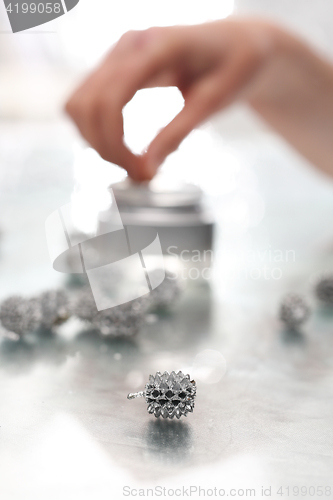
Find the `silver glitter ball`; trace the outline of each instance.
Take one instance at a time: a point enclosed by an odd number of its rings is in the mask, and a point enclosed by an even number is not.
[[[182,416],[187,416],[188,412],[193,412],[196,394],[196,385],[195,381],[191,381],[189,375],[185,375],[180,371],[176,374],[173,370],[170,374],[166,371],[162,374],[158,371],[155,376],[150,375],[149,382],[145,388],[145,396],[147,404],[147,409],[148,413],[152,414],[156,417],[170,418],[171,419],[175,417],[178,419]]]
[[[280,306],[279,315],[280,320],[284,323],[285,326],[291,329],[296,329],[302,325],[309,318],[310,314],[310,308],[302,297],[298,295],[294,294],[288,294],[282,301]]]
[[[100,331],[104,335],[127,337],[131,337],[137,334],[145,320],[146,308],[142,302],[138,299],[112,308],[97,312],[96,316],[92,319],[92,325]]]
[[[90,322],[93,328],[99,330],[102,335],[117,337],[133,337],[140,329],[145,320],[148,304],[146,298],[140,298],[118,306],[100,311],[98,312],[93,295],[89,287],[85,287],[85,289],[80,291],[77,295],[72,307],[72,313],[81,319]]]
[[[315,287],[315,294],[319,301],[326,305],[333,306],[333,275],[326,275],[319,280]]]
[[[27,299],[20,296],[12,296],[2,302],[0,308],[0,319],[3,327],[9,331],[13,332],[21,336],[27,333],[36,331],[41,325],[42,314],[40,304],[38,298],[33,298]]]
[[[91,322],[94,317],[98,311],[96,305],[93,295],[89,286],[84,287],[77,293],[72,301],[71,308],[71,313],[81,319],[85,321]]]
[[[151,308],[156,309],[163,309],[168,308],[175,304],[179,297],[181,293],[182,288],[179,280],[174,274],[166,270],[165,273],[165,277],[162,283],[150,293],[148,300],[149,300],[151,304]],[[157,269],[155,272],[159,272]]]
[[[42,293],[38,299],[40,304],[42,316],[41,325],[43,328],[50,329],[56,325],[64,321],[69,318],[70,313],[69,308],[69,300],[67,295],[65,291],[61,290],[51,290]]]

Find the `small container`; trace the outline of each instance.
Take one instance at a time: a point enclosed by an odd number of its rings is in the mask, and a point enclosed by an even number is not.
[[[171,186],[161,180],[158,184],[155,180],[147,184],[137,184],[127,180],[111,185],[116,200],[123,224],[127,226],[138,226],[144,228],[152,228],[157,231],[160,239],[163,254],[167,257],[178,257],[183,267],[193,270],[192,275],[198,274],[197,268],[201,274],[202,269],[208,268],[211,264],[214,226],[213,216],[204,204],[202,191],[199,187],[192,184],[184,183]]]

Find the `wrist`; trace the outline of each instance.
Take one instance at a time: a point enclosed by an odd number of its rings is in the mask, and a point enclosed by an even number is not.
[[[272,108],[276,112],[286,106],[299,95],[300,91],[307,85],[307,75],[311,69],[311,61],[317,57],[311,50],[306,43],[276,25],[266,25],[266,37],[269,48],[258,73],[247,90],[245,97],[249,104],[255,109],[260,112],[264,109]]]

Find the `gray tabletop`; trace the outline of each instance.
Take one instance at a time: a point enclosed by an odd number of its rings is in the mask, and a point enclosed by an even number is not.
[[[333,190],[331,182],[313,172],[279,140],[264,132],[255,137],[228,140],[227,130],[223,140],[228,152],[237,162],[236,185],[226,193],[209,197],[217,217],[216,257],[210,282],[188,281],[181,298],[167,313],[149,316],[139,335],[133,340],[123,341],[97,337],[73,320],[56,335],[29,339],[23,343],[3,337],[0,347],[1,408],[0,413],[0,494],[3,499],[100,499],[139,495],[190,496],[194,499],[209,496],[292,498],[333,498],[332,412],[333,405],[333,313],[321,308],[312,297],[313,283],[320,273],[333,268],[331,252],[332,229],[326,225],[333,210]],[[73,170],[72,139],[64,123],[18,127],[12,124],[2,125],[1,180],[1,298],[13,293],[31,294],[56,286],[64,286],[66,277],[53,271],[48,257],[44,232],[44,221],[51,212],[69,200],[75,183],[90,183]],[[194,413],[178,421],[162,421],[148,414],[144,400],[127,401],[126,394],[143,388],[150,373],[174,369],[197,375],[198,394]],[[299,334],[283,331],[276,313],[280,298],[288,291],[302,292],[314,308],[310,320]],[[29,133],[32,139],[15,149],[18,140]],[[224,124],[222,120],[216,127],[223,132]]]

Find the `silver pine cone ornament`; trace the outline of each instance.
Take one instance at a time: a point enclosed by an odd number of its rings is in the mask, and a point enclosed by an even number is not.
[[[3,327],[7,330],[22,336],[28,333],[34,332],[39,328],[42,317],[42,313],[39,301],[35,298],[28,299],[17,295],[4,300],[1,304],[0,309],[0,319]]]
[[[40,304],[42,316],[41,321],[41,327],[46,329],[50,329],[68,319],[70,315],[69,308],[69,300],[67,294],[62,290],[48,290],[50,291],[43,292],[38,298]]]
[[[329,306],[333,306],[333,275],[326,275],[319,280],[315,287],[315,294],[319,301],[325,305]]]
[[[196,394],[196,384],[194,380],[190,380],[190,375],[185,375],[180,371],[176,374],[173,370],[170,374],[166,371],[162,374],[158,371],[155,376],[150,375],[144,391],[128,395],[127,398],[132,399],[139,397],[145,397],[148,413],[152,414],[156,417],[160,417],[173,419],[175,416],[178,420],[182,416],[186,417],[189,412],[193,412]]]
[[[156,288],[152,290],[148,298],[151,304],[151,309],[166,309],[176,303],[180,296],[182,291],[180,281],[174,274],[167,270],[165,272],[165,277],[162,283]],[[154,271],[158,273],[158,270]]]
[[[97,330],[103,335],[114,337],[133,337],[140,329],[145,320],[147,309],[146,301],[140,298],[118,306],[100,311],[97,310],[96,304],[90,287],[84,287],[77,295],[72,305],[72,313],[81,319],[90,323],[91,327]]]
[[[295,329],[299,328],[302,324],[306,322],[310,315],[310,308],[302,297],[298,295],[294,294],[290,294],[285,296],[281,303],[279,313],[279,317],[281,321],[286,327],[291,329]]]

